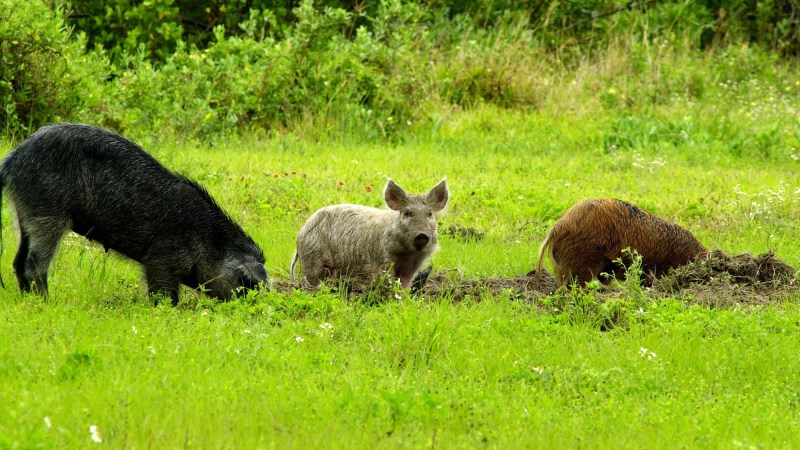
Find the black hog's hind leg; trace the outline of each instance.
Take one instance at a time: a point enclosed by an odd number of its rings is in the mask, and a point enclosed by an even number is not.
[[[65,228],[63,221],[57,218],[51,220],[39,218],[34,224],[30,221],[26,223],[22,221],[20,228],[21,232],[20,247],[14,261],[14,266],[20,287],[23,292],[33,291],[46,296],[48,289],[47,279],[49,268]]]

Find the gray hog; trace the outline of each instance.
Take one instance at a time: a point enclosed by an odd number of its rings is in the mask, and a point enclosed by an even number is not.
[[[269,288],[262,250],[215,202],[206,190],[191,180],[170,172],[139,146],[123,137],[108,131],[86,125],[63,123],[43,127],[20,144],[0,164],[0,191],[4,186],[15,208],[20,234],[20,245],[13,264],[21,292],[35,291],[46,295],[48,270],[58,245],[67,228],[143,264],[149,294],[159,293],[171,298],[173,305],[177,305],[179,284],[206,289],[211,296],[227,300],[239,287],[254,288],[260,283]]]
[[[349,204],[334,205],[322,208],[313,214],[300,230],[297,240],[297,249],[290,268],[292,281],[295,281],[296,263],[300,261],[304,275],[304,287],[315,289],[321,280],[329,278],[345,278],[361,283],[369,283],[379,274],[391,267],[393,276],[399,279],[402,287],[409,287],[423,264],[437,249],[438,242],[437,225],[435,213],[444,209],[450,196],[444,179],[426,194],[408,194],[390,178],[383,193],[388,210]]]

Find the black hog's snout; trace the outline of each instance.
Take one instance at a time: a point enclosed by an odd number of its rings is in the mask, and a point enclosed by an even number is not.
[[[430,239],[428,235],[423,233],[419,233],[414,239],[414,244],[415,248],[419,251],[423,249],[428,243]]]

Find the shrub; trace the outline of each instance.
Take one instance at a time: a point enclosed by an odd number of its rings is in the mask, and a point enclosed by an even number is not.
[[[0,0],[0,106],[0,122],[9,134],[26,133],[45,123],[79,115],[83,111],[99,103],[98,86],[106,78],[107,64],[96,54],[84,54],[84,36],[73,37],[64,25],[63,12],[60,8],[51,9],[41,0],[22,2],[11,0]]]

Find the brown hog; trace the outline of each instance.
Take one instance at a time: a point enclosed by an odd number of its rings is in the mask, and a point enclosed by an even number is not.
[[[550,249],[550,257],[554,265],[556,282],[560,287],[574,282],[582,286],[602,273],[612,274],[617,279],[623,279],[625,275],[624,268],[614,261],[623,256],[623,249],[629,248],[638,252],[642,259],[642,269],[645,274],[651,273],[658,278],[672,268],[686,264],[692,260],[706,255],[708,251],[689,231],[676,224],[653,215],[632,204],[617,199],[604,198],[587,200],[576,204],[566,211],[549,232],[539,251],[536,272],[537,280],[541,278],[543,255]],[[608,285],[610,278],[606,278],[603,282]]]

